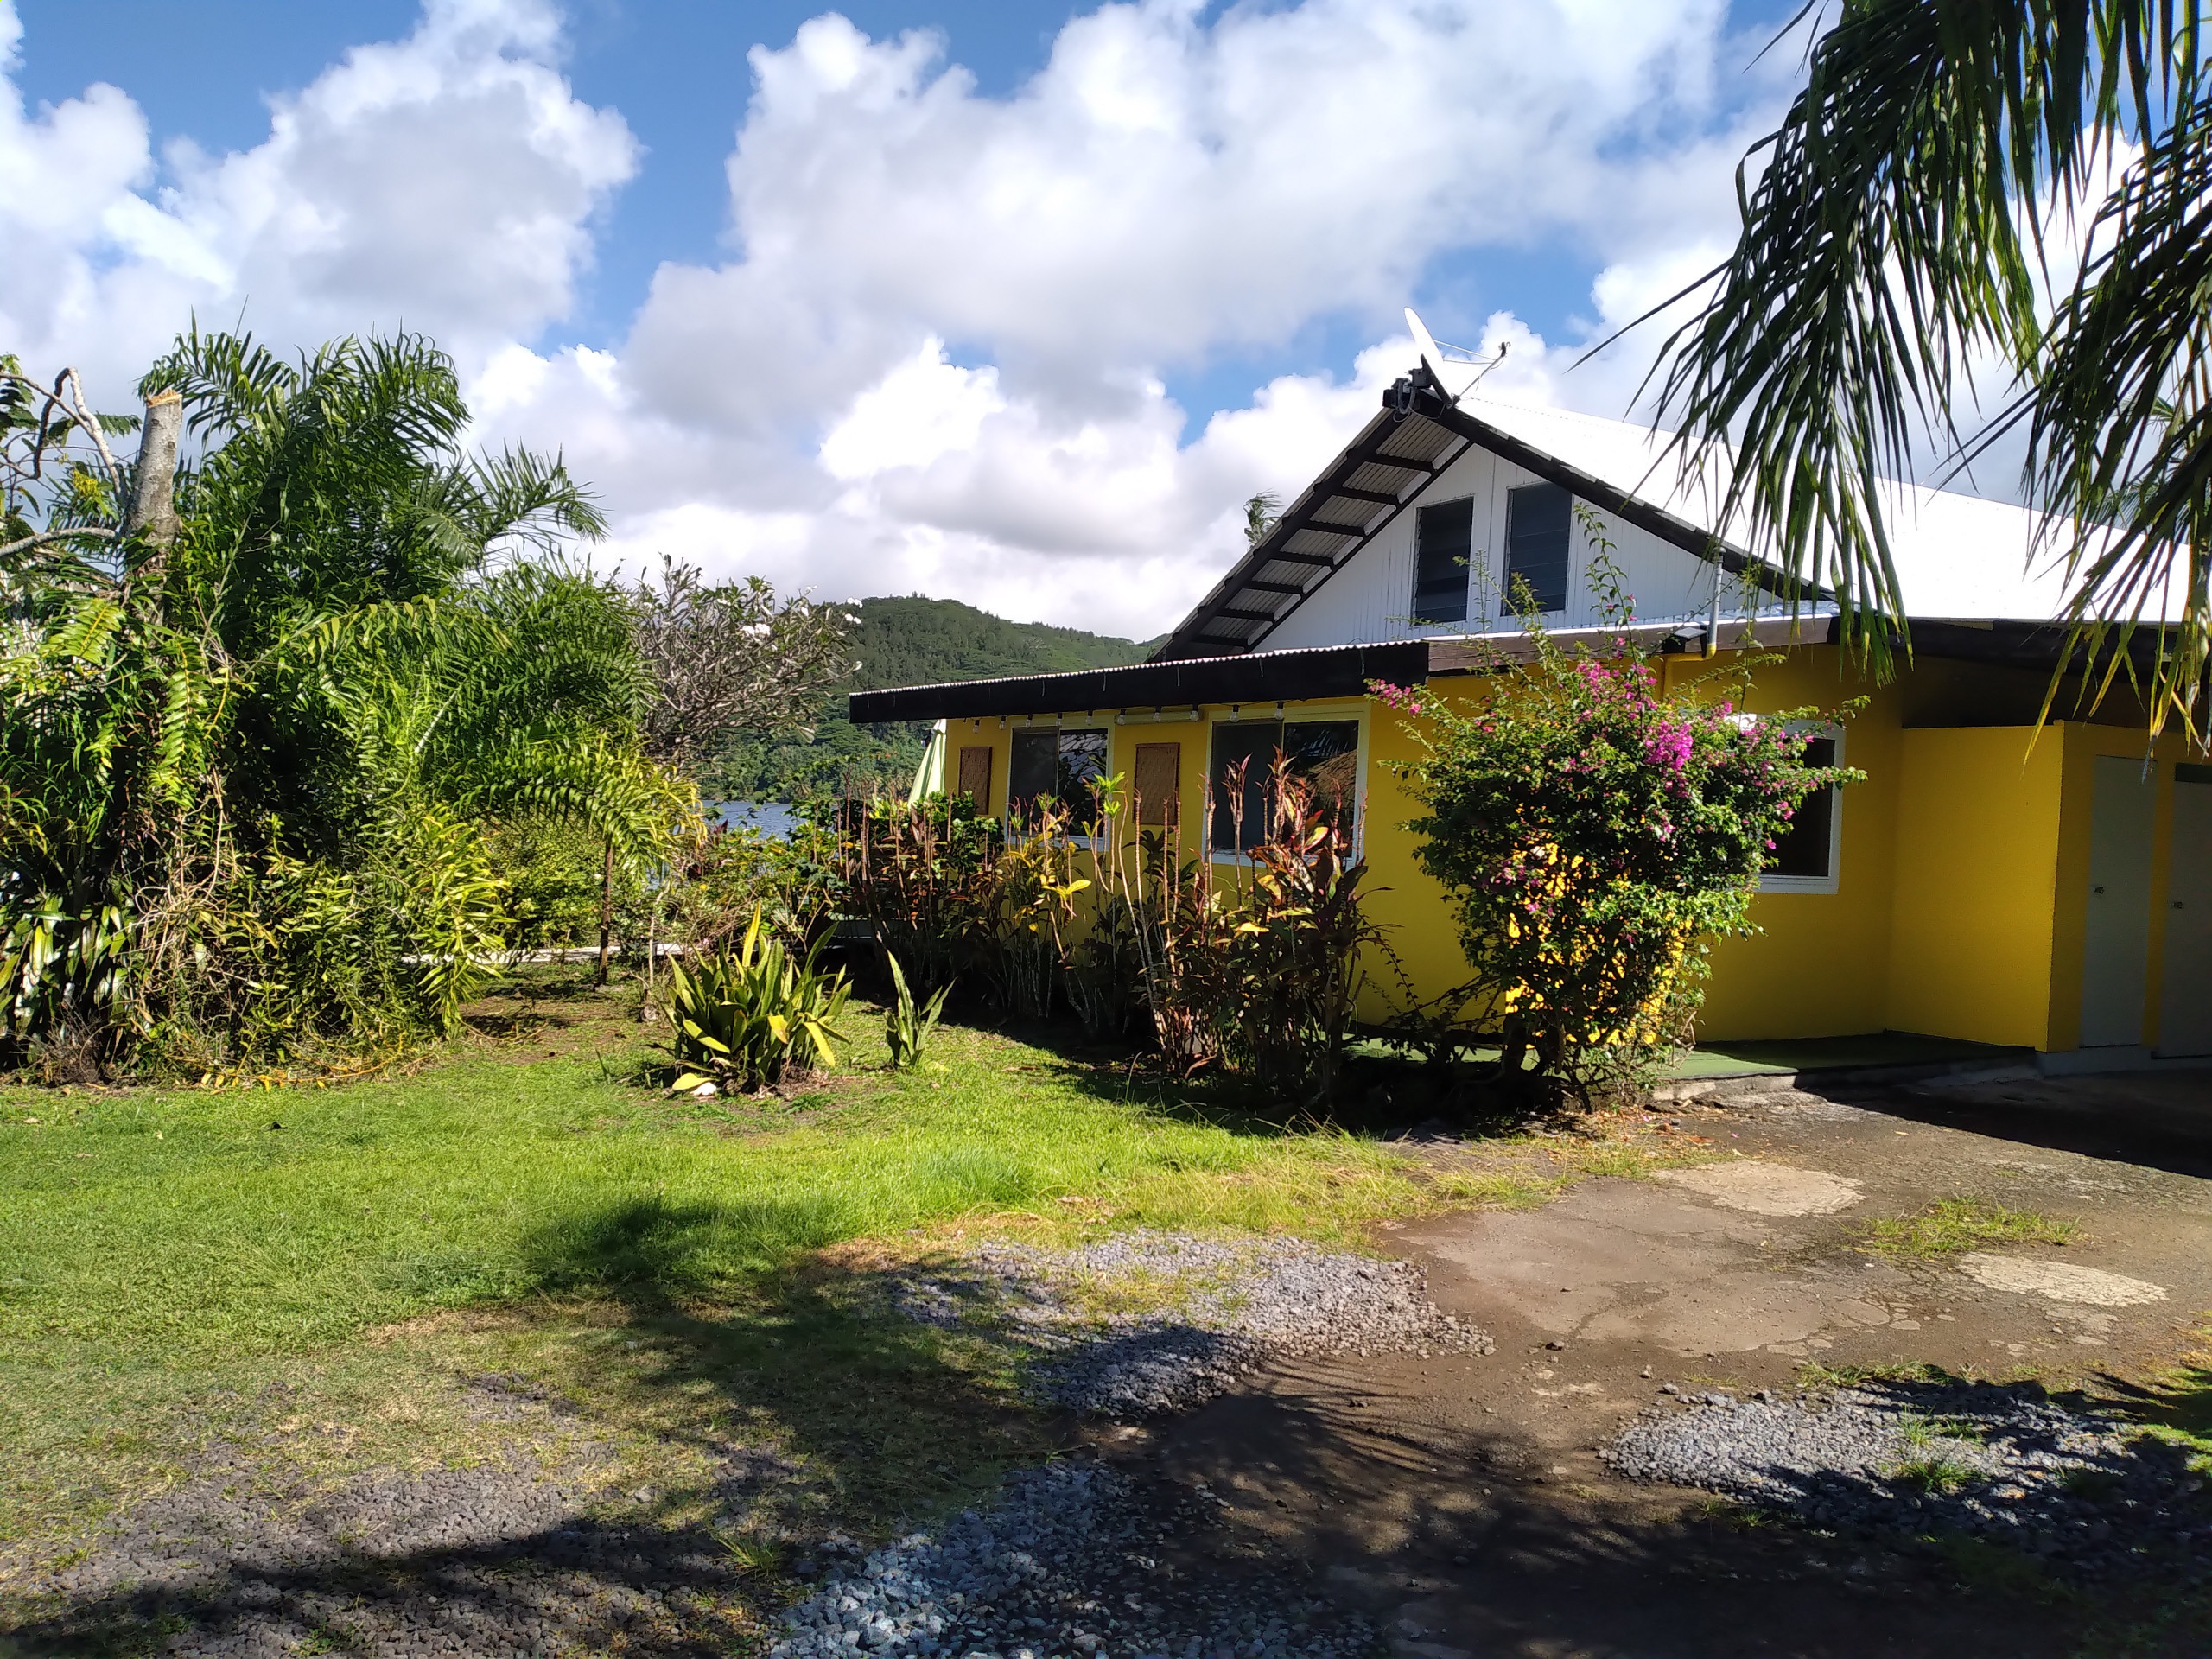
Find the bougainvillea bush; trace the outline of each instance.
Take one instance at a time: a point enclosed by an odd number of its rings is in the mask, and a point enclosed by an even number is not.
[[[1639,1071],[1681,1043],[1700,999],[1708,939],[1749,931],[1749,899],[1798,805],[1813,791],[1860,775],[1803,763],[1805,740],[1785,724],[1814,711],[1755,717],[1738,713],[1732,696],[1756,664],[1667,693],[1624,632],[1610,655],[1567,650],[1533,628],[1534,661],[1495,666],[1482,707],[1461,711],[1421,690],[1376,684],[1377,697],[1414,719],[1426,753],[1402,772],[1425,813],[1408,826],[1423,839],[1417,860],[1448,892],[1473,979],[1447,1001],[1498,1053],[1497,1074],[1511,1085],[1588,1098],[1593,1085]]]

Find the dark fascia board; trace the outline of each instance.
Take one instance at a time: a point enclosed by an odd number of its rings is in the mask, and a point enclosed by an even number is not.
[[[2069,627],[2065,621],[1990,620],[1950,618],[1909,618],[1907,635],[1893,637],[1892,646],[1900,654],[2033,669],[2049,673],[2060,668],[2063,658],[2068,672],[2078,672],[2088,664],[2088,647],[2078,642],[2068,652]],[[2143,624],[2133,630],[2126,649],[2136,670],[2147,673],[2155,663],[2161,644],[2169,640],[2175,631],[2158,624]],[[2108,660],[2112,646],[2108,645],[2100,660]]]
[[[1518,631],[1490,634],[1436,638],[1427,641],[1430,677],[1481,673],[1535,661],[1538,654],[1535,636]],[[1707,624],[1669,622],[1547,632],[1546,637],[1554,646],[1569,652],[1586,647],[1605,655],[1624,637],[1646,653],[1670,654],[1702,652]],[[1834,642],[1836,620],[1829,615],[1764,618],[1748,624],[1743,619],[1723,619],[1719,628],[1720,651],[1772,651]]]
[[[1361,696],[1373,679],[1402,684],[1422,683],[1428,673],[1429,642],[1412,640],[1276,652],[1185,658],[1109,669],[907,687],[849,694],[847,716],[857,725],[1007,715],[1083,715],[1093,711],[1257,703]]]
[[[1402,470],[1408,479],[1435,475],[1440,467],[1400,457],[1383,457],[1373,453],[1395,429],[1401,418],[1386,404],[1289,506],[1268,537],[1247,552],[1167,636],[1151,659],[1157,662],[1212,654],[1248,652],[1252,647],[1243,642],[1210,637],[1204,631],[1244,588],[1244,580],[1278,558],[1323,569],[1323,582],[1350,558],[1350,551],[1327,557],[1281,552],[1291,539],[1307,528],[1350,539],[1354,551],[1395,518],[1406,503],[1369,502],[1383,517],[1363,531],[1313,524],[1312,520],[1338,493],[1337,481],[1348,477],[1361,465],[1371,461]],[[1264,620],[1270,632],[1307,595],[1294,595],[1287,606],[1274,607]]]
[[[2063,622],[1912,617],[1904,631],[1891,631],[1890,644],[1900,665],[1910,658],[1959,661],[2050,672],[2059,668],[2069,631]],[[1847,641],[1840,619],[1829,613],[1762,618],[1747,629],[1742,619],[1723,619],[1719,625],[1719,650],[1778,651]],[[1537,652],[1531,635],[1514,633],[1433,639],[1428,641],[1430,677],[1486,671],[1533,660]],[[1568,650],[1585,645],[1603,652],[1624,632],[1643,649],[1662,654],[1702,652],[1706,625],[1694,623],[1635,624],[1624,631],[1604,628],[1551,632],[1552,643]],[[2146,671],[2157,655],[2158,629],[2145,626],[2129,641],[2129,652],[2139,670]],[[2073,673],[2084,666],[2087,648],[2077,645],[2066,666]]]
[[[1363,696],[1373,680],[1408,686],[1441,677],[1483,673],[1533,660],[1537,650],[1530,634],[1502,633],[1186,658],[1111,669],[931,684],[849,694],[849,718],[859,724],[1020,715],[1087,716],[1095,712],[1313,700]],[[2049,671],[2057,667],[2068,632],[2063,623],[1917,617],[1909,621],[1910,649],[1916,656]],[[1719,649],[1774,651],[1835,643],[1843,638],[1838,618],[1805,614],[1720,621]],[[1634,624],[1624,632],[1645,652],[1701,652],[1705,625],[1694,623]],[[1608,649],[1624,630],[1602,628],[1555,631],[1547,637],[1558,647]],[[2135,650],[2152,650],[2153,629],[2139,630]]]

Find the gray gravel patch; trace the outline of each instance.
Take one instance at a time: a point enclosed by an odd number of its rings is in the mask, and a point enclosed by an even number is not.
[[[1599,1452],[1609,1465],[1629,1478],[1706,1488],[1836,1532],[1970,1536],[2016,1548],[2070,1575],[2099,1576],[2131,1568],[2212,1560],[2212,1508],[2183,1449],[2098,1412],[2062,1405],[2034,1385],[1884,1382],[1784,1398],[1701,1393],[1648,1410]]]
[[[944,1268],[901,1274],[889,1287],[893,1302],[912,1319],[944,1327],[969,1325],[1001,1333],[1030,1355],[1034,1383],[1052,1402],[1080,1412],[1124,1420],[1188,1409],[1227,1390],[1242,1376],[1272,1358],[1319,1354],[1492,1352],[1490,1338],[1427,1300],[1424,1271],[1415,1263],[1326,1252],[1298,1239],[1220,1242],[1188,1235],[1140,1230],[1065,1251],[988,1242]],[[1142,1303],[1141,1311],[1098,1311],[1101,1302]]]
[[[1205,1494],[1189,1497],[1167,1514],[1144,1505],[1125,1476],[1096,1465],[1058,1465],[1013,1476],[995,1505],[966,1512],[935,1533],[918,1533],[829,1574],[818,1591],[791,1611],[770,1659],[845,1659],[856,1653],[890,1656],[960,1656],[962,1659],[1043,1659],[1046,1655],[1119,1659],[1349,1659],[1376,1649],[1379,1637],[1363,1618],[1338,1609],[1300,1577],[1284,1571],[1244,1578],[1185,1574],[1159,1555],[1160,1545],[1178,1532],[1212,1522]]]
[[[7,1651],[55,1655],[103,1651],[251,1659],[322,1650],[369,1655],[566,1653],[620,1645],[626,1652],[665,1656],[727,1655],[737,1633],[723,1614],[737,1578],[732,1558],[710,1529],[660,1521],[654,1491],[610,1490],[607,1468],[586,1459],[556,1470],[514,1459],[467,1470],[377,1471],[327,1484],[270,1487],[264,1468],[239,1453],[218,1451],[183,1485],[136,1507],[80,1558],[6,1585]],[[712,1491],[726,1520],[744,1516],[769,1487],[804,1478],[780,1457],[734,1446],[721,1459]]]

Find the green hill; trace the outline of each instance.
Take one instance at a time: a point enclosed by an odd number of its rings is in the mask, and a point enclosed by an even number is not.
[[[861,668],[830,702],[811,740],[741,741],[702,769],[702,788],[710,799],[799,800],[872,785],[905,788],[920,761],[931,727],[925,723],[855,727],[843,718],[844,691],[930,683],[1065,671],[1141,663],[1157,642],[1138,642],[1046,625],[1009,621],[958,601],[916,596],[866,598],[855,607],[861,620],[853,637]]]

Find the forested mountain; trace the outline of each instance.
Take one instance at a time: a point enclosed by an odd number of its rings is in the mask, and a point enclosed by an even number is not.
[[[854,607],[861,619],[853,638],[861,668],[830,702],[810,741],[740,741],[702,769],[702,785],[710,798],[758,800],[798,800],[876,783],[904,789],[920,761],[931,727],[926,723],[855,727],[843,718],[844,692],[899,685],[1071,671],[1140,663],[1156,642],[1138,642],[1041,624],[1011,622],[961,602],[917,596],[867,598]]]

